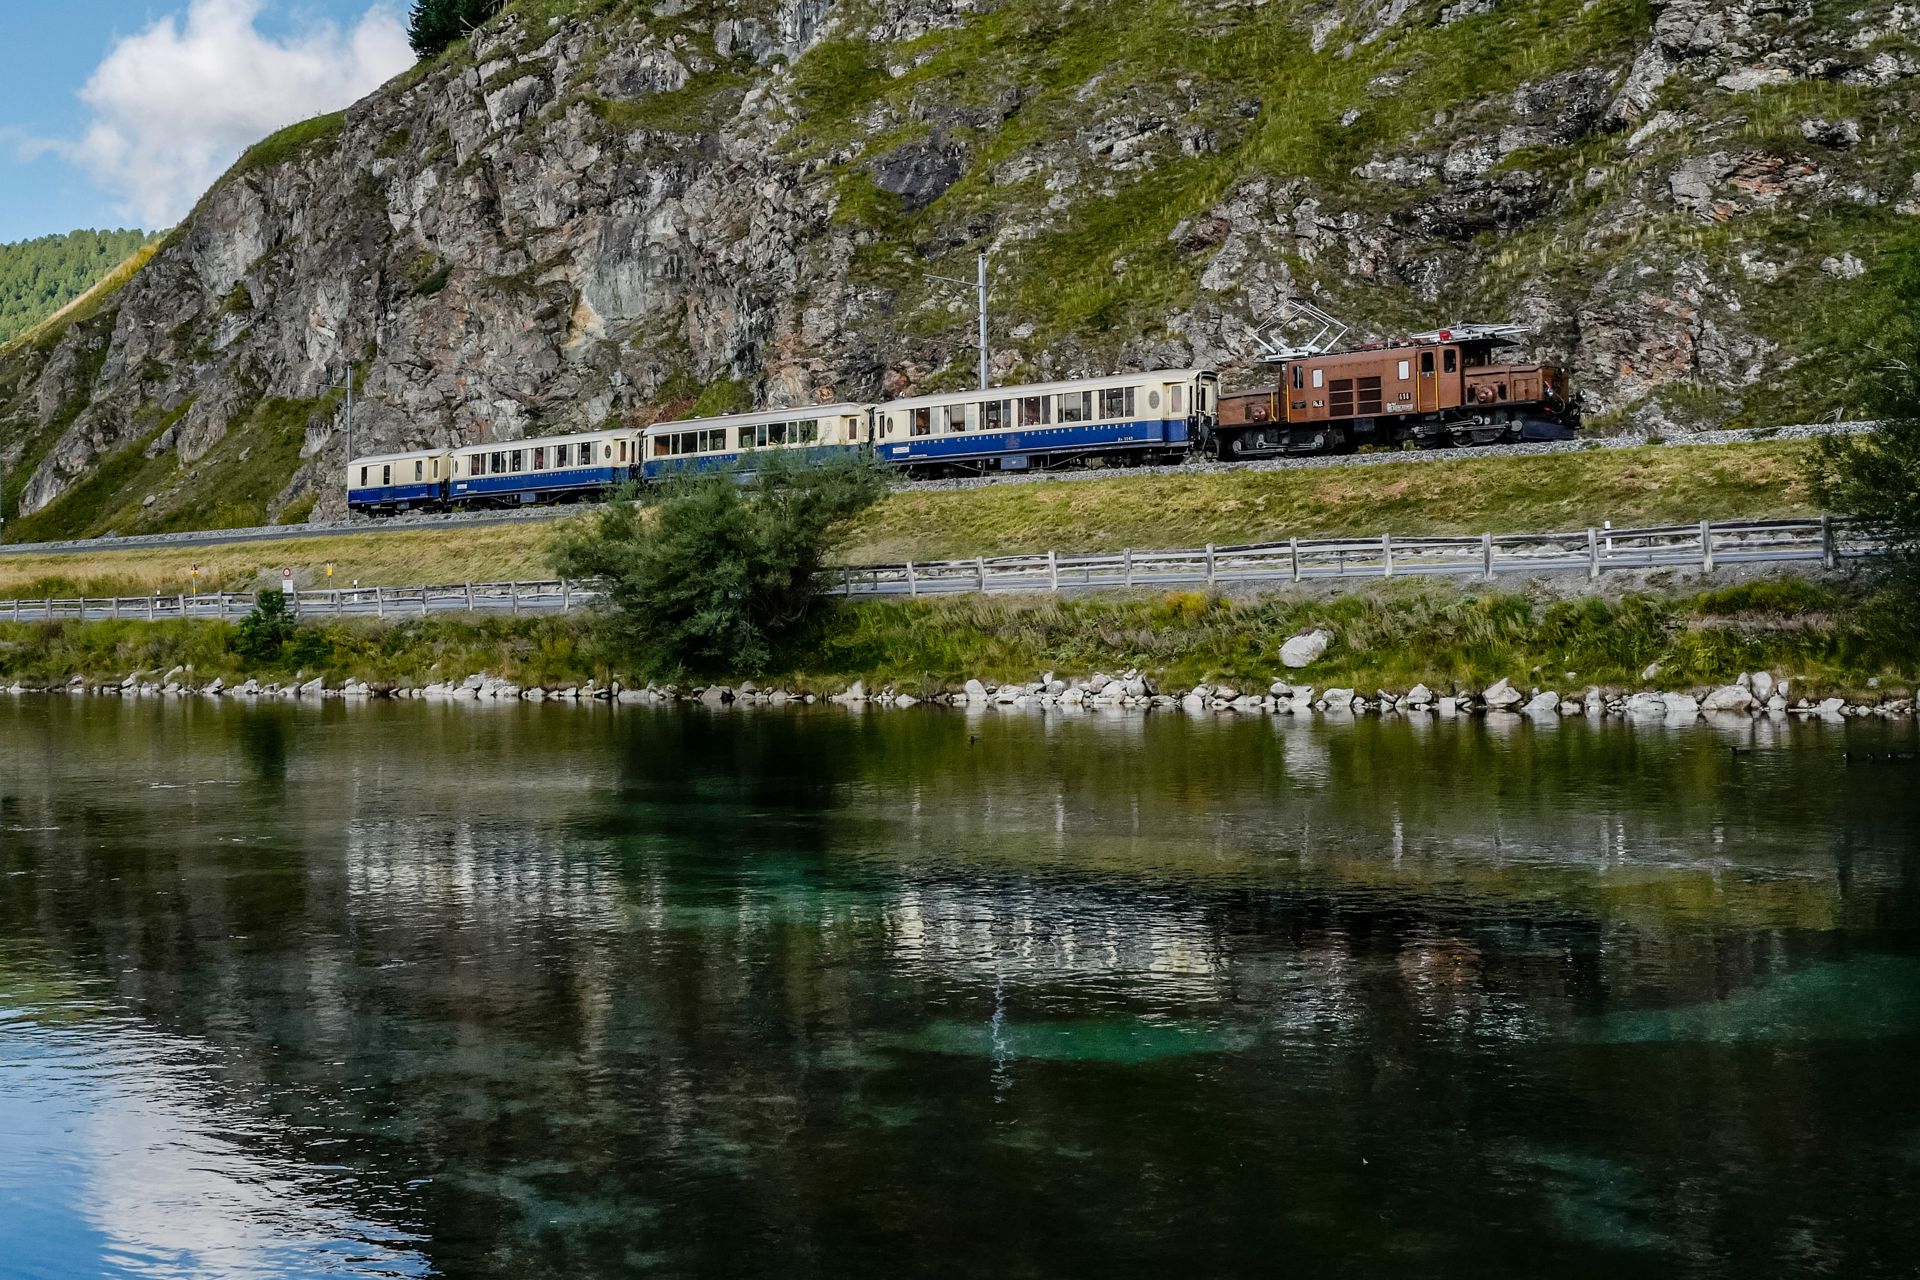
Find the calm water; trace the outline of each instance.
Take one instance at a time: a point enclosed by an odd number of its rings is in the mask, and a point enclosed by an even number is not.
[[[551,1276],[1913,1275],[1920,1252],[1920,799],[1914,762],[1849,760],[1841,753],[1913,748],[1911,726],[1804,726],[1723,733],[1626,726],[1052,717],[948,712],[701,714],[551,707],[252,707],[0,700],[0,1274],[8,1277]]]

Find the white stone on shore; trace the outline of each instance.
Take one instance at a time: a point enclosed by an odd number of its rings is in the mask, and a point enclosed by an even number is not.
[[[1283,664],[1290,669],[1304,668],[1324,655],[1332,639],[1331,634],[1322,629],[1316,629],[1306,634],[1294,636],[1283,642],[1280,651],[1280,658]]]
[[[1706,712],[1744,712],[1751,709],[1755,701],[1755,696],[1748,688],[1735,684],[1718,688],[1709,693],[1700,703],[1700,709]]]
[[[1625,711],[1628,716],[1634,718],[1664,718],[1667,714],[1667,704],[1662,694],[1642,691],[1631,696],[1625,704]]]
[[[1458,706],[1458,700],[1454,696],[1446,695],[1439,698],[1435,704],[1437,714],[1443,717],[1452,717],[1457,714]]]
[[[1409,706],[1417,708],[1424,707],[1434,701],[1434,696],[1431,690],[1423,683],[1418,683],[1405,695],[1405,701]]]
[[[1751,691],[1755,699],[1763,703],[1768,702],[1775,692],[1775,678],[1768,672],[1762,671],[1753,674],[1750,685]]]
[[[1692,695],[1674,692],[1661,694],[1665,709],[1665,714],[1670,718],[1693,718],[1699,716],[1700,704]]]
[[[1352,712],[1355,699],[1355,691],[1350,688],[1329,688],[1321,700],[1328,712]]]
[[[1546,690],[1536,694],[1525,703],[1522,711],[1531,715],[1543,715],[1557,712],[1560,704],[1560,697],[1557,691]]]
[[[1481,699],[1489,710],[1500,710],[1509,709],[1523,702],[1523,696],[1519,691],[1512,689],[1509,682],[1505,677],[1486,689],[1481,695]]]

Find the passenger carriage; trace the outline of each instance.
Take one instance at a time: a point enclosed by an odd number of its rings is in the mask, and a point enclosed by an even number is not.
[[[913,472],[1041,469],[1100,455],[1133,462],[1179,457],[1211,422],[1217,402],[1217,375],[1206,369],[1154,371],[1089,379],[922,396],[883,404],[875,409],[874,450],[883,461]]]
[[[450,460],[444,450],[423,450],[360,457],[352,460],[347,467],[348,510],[385,513],[442,505]]]
[[[455,505],[523,505],[572,500],[603,495],[638,478],[640,467],[640,437],[636,430],[620,429],[460,447],[452,452],[447,498]]]
[[[865,449],[868,442],[873,406],[859,403],[836,403],[659,423],[645,429],[642,477],[650,482],[664,480],[679,472],[733,468],[750,475],[755,452],[768,449],[801,452],[814,456]]]

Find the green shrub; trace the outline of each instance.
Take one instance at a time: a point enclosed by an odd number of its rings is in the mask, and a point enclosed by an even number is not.
[[[642,504],[619,500],[559,533],[553,563],[565,577],[602,579],[608,583],[612,626],[631,645],[636,668],[661,674],[682,670],[748,673],[764,670],[774,645],[809,619],[824,590],[823,567],[853,521],[885,492],[885,476],[872,460],[848,456],[828,461],[803,461],[777,453],[761,459],[754,475],[745,485],[729,470],[682,475]]]

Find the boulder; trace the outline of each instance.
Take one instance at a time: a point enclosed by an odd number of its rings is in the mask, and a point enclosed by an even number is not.
[[[1838,697],[1830,697],[1819,702],[1815,708],[1815,713],[1824,717],[1839,716],[1846,706],[1845,700]]]
[[[1431,690],[1423,683],[1418,683],[1405,695],[1405,702],[1412,707],[1424,707],[1434,701],[1434,696]]]
[[[1638,718],[1664,718],[1667,713],[1667,704],[1662,694],[1648,692],[1640,692],[1627,699],[1624,710],[1629,717]]]
[[[1239,697],[1240,693],[1236,688],[1224,685],[1215,687],[1211,696],[1216,700],[1230,703]]]
[[[1089,695],[1096,695],[1104,691],[1112,681],[1112,677],[1102,673],[1095,673],[1087,682],[1084,687]]]
[[[1277,698],[1290,696],[1292,691],[1290,685],[1284,681],[1276,680],[1269,686],[1269,695]]]
[[[548,696],[545,689],[538,686],[527,688],[522,695],[523,700],[536,703],[546,701]]]
[[[1698,716],[1700,709],[1699,701],[1690,694],[1669,692],[1661,695],[1668,718],[1694,718]]]
[[[1510,709],[1524,701],[1524,696],[1519,691],[1512,689],[1507,679],[1503,678],[1482,692],[1481,699],[1488,708],[1494,710]]]
[[[220,677],[216,677],[200,691],[207,696],[220,696],[225,688],[224,682]]]
[[[1766,709],[1770,712],[1781,712],[1786,710],[1788,703],[1785,697],[1776,692],[1766,700]]]
[[[1776,681],[1770,672],[1762,671],[1753,674],[1750,687],[1754,698],[1764,704],[1774,695]]]
[[[1456,697],[1450,696],[1441,696],[1435,704],[1437,713],[1442,717],[1452,717],[1457,714],[1458,704]]]
[[[1584,710],[1583,704],[1577,700],[1568,699],[1561,702],[1557,709],[1560,714],[1566,716],[1577,716],[1582,714]]]
[[[1290,669],[1304,668],[1324,655],[1333,637],[1324,629],[1316,629],[1305,634],[1291,637],[1281,645],[1280,658],[1283,664]]]
[[[1352,712],[1355,700],[1355,691],[1350,688],[1330,688],[1325,693],[1322,700],[1328,712]]]
[[[1755,696],[1749,689],[1738,684],[1718,688],[1709,693],[1700,703],[1700,708],[1707,712],[1743,712],[1751,710],[1755,704]]]
[[[1557,691],[1546,690],[1536,694],[1527,701],[1522,709],[1526,713],[1532,715],[1544,715],[1558,712],[1561,700]]]
[[[989,692],[984,684],[978,679],[970,679],[965,682],[964,691],[967,701],[984,704],[989,701]]]
[[[1208,700],[1193,693],[1189,693],[1181,699],[1179,704],[1182,710],[1190,714],[1202,714],[1208,710]]]

